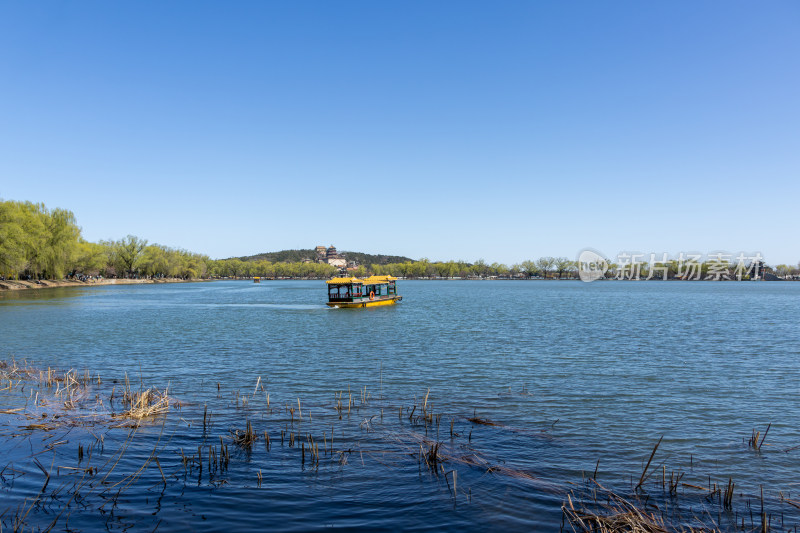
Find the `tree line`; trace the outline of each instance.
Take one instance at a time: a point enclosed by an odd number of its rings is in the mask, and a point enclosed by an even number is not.
[[[339,273],[337,268],[327,264],[301,262],[270,262],[265,260],[245,261],[238,259],[213,260],[205,255],[148,242],[132,234],[118,240],[103,240],[96,243],[84,240],[73,212],[62,208],[48,209],[43,203],[0,201],[0,278],[33,280],[95,277],[118,278],[176,278],[187,279],[256,277],[281,278],[328,278]]]
[[[95,243],[84,240],[73,212],[61,208],[49,209],[42,203],[7,201],[0,201],[0,276],[11,279],[58,279],[89,276],[136,278],[143,277],[152,278],[165,277],[189,279],[207,277],[209,258],[203,255],[155,244],[131,235],[119,240],[108,240]]]
[[[432,262],[424,258],[418,261],[380,265],[360,266],[351,273],[357,277],[372,275],[389,275],[406,278],[427,278],[536,279],[579,279],[579,263],[564,257],[545,256],[534,260],[527,260],[510,266],[496,262],[488,265],[483,259],[472,263],[460,261]],[[771,267],[762,263],[756,264],[750,262],[740,266],[734,262],[709,259],[691,264],[676,260],[671,260],[651,265],[647,263],[630,264],[609,262],[602,277],[606,279],[732,279],[750,279],[757,274],[759,278],[774,276],[781,279],[800,279],[800,264],[794,267],[783,264]]]
[[[296,261],[290,262],[272,262],[265,260],[254,260],[250,261],[235,258],[231,259],[210,260],[208,264],[209,272],[212,277],[225,278],[251,278],[255,277],[272,278],[327,279],[338,274],[339,270],[337,267],[324,263]]]
[[[577,264],[564,257],[553,257],[548,256],[533,260],[528,260],[518,264],[508,265],[495,262],[490,264],[481,258],[472,264],[462,260],[433,262],[425,258],[415,261],[411,261],[381,265],[360,266],[353,272],[355,276],[370,275],[391,275],[396,277],[415,278],[528,278],[534,277],[567,279],[577,277]]]
[[[208,256],[161,245],[130,235],[118,240],[108,240],[95,243],[85,241],[73,213],[61,208],[49,209],[42,203],[0,201],[0,277],[14,279],[57,279],[93,276],[125,278],[244,278],[261,277],[268,278],[327,279],[340,273],[338,268],[328,264],[305,261],[281,261],[229,259],[212,260]],[[388,275],[405,278],[485,278],[514,279],[522,278],[573,279],[578,277],[578,263],[565,257],[545,256],[508,266],[497,262],[489,264],[481,258],[473,263],[462,261],[431,261],[425,258],[385,264],[362,265],[346,273],[353,276]],[[605,278],[653,277],[674,279],[686,276],[686,267],[677,261],[668,261],[658,266],[657,272],[650,272],[648,264],[643,264],[634,272],[629,266],[610,263]],[[777,265],[774,269],[764,266],[763,272],[785,279],[800,279],[800,266]],[[733,265],[721,265],[712,261],[698,263],[697,270],[703,280],[723,267],[731,271]]]

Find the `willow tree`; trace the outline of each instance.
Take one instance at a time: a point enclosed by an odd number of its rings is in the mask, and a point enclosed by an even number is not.
[[[45,205],[40,203],[5,201],[0,203],[0,270],[6,275],[18,276],[23,273],[35,277],[61,278],[71,268],[78,250],[80,231],[73,213],[64,209],[48,210]]]
[[[139,261],[139,267],[142,273],[149,277],[173,277],[172,267],[169,255],[169,250],[165,247],[156,244],[145,247]]]
[[[35,278],[40,277],[45,267],[45,256],[44,251],[46,240],[46,230],[45,219],[46,209],[44,205],[40,203],[36,204],[29,202],[18,203],[21,215],[20,223],[24,234],[23,246],[24,245],[26,265],[23,273]]]
[[[89,242],[79,238],[76,254],[73,265],[74,272],[79,272],[85,274],[94,275],[98,274],[108,265],[110,248],[102,244]]]
[[[129,235],[124,238],[114,243],[112,261],[119,276],[120,270],[126,276],[132,276],[136,271],[138,267],[144,251],[147,245],[147,240],[141,239],[133,235]]]
[[[77,256],[80,233],[74,214],[67,210],[57,208],[47,213],[44,220],[45,230],[45,245],[42,251],[42,259],[46,276],[53,279],[63,278],[65,274],[73,269],[74,261]]]
[[[15,277],[27,267],[25,243],[25,235],[22,225],[22,213],[17,202],[0,202],[0,275],[7,277]]]

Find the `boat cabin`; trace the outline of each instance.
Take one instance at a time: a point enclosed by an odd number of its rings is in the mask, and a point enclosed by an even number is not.
[[[378,305],[391,305],[403,299],[397,294],[396,283],[396,278],[389,276],[372,276],[363,279],[355,278],[334,278],[327,281],[328,291],[328,300],[327,305],[333,307],[366,307]]]

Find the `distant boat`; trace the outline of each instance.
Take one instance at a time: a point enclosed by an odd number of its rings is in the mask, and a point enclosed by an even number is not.
[[[395,282],[397,278],[390,276],[372,276],[364,279],[338,277],[327,281],[328,293],[328,300],[327,305],[331,307],[350,308],[356,308],[389,305],[393,305],[402,300],[402,296],[398,296]]]
[[[253,278],[254,282],[255,283],[260,283],[260,277],[255,277]]]

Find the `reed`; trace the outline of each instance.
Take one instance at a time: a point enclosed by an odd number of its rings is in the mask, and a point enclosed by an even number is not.
[[[252,424],[248,419],[245,430],[239,430],[237,429],[232,431],[232,435],[234,444],[244,449],[250,450],[258,438],[252,427]]]
[[[662,518],[644,510],[625,499],[611,492],[607,493],[609,503],[604,505],[597,504],[603,511],[596,510],[595,507],[582,505],[574,506],[572,494],[567,494],[567,504],[562,505],[562,512],[573,532],[600,533],[632,532],[639,533],[666,533],[670,531],[666,526]]]
[[[653,458],[659,446],[663,439],[663,435],[655,445],[651,454],[643,470],[640,478],[638,483],[635,488],[636,491],[641,487],[646,478],[646,475]]]
[[[735,484],[732,482],[732,478],[729,478],[724,497],[723,504],[724,508],[729,510],[732,509],[732,500],[733,500]]]
[[[758,451],[760,451],[766,437],[771,427],[771,423],[769,423],[762,437],[760,432],[753,429],[750,439],[748,441],[748,447],[752,448]],[[761,436],[760,441],[758,440]]]
[[[148,418],[151,418],[168,413],[170,405],[170,398],[168,394],[168,390],[160,391],[154,388],[152,388],[139,392],[133,392],[127,391],[123,397],[123,402],[128,408],[122,412],[114,415],[117,418],[130,419],[138,421]]]
[[[435,442],[437,443],[431,443],[429,450],[423,454],[424,462],[425,460],[426,465],[434,471],[436,471],[436,468],[444,458],[439,452],[442,443]]]
[[[83,505],[82,513],[90,512],[99,492],[109,495],[111,486],[126,487],[136,482],[150,463],[150,482],[162,490],[177,483],[215,486],[251,484],[254,477],[261,488],[266,464],[275,471],[297,467],[297,454],[306,473],[328,474],[327,469],[346,469],[350,455],[357,449],[362,465],[378,464],[400,468],[416,460],[421,470],[446,481],[455,503],[459,476],[467,497],[458,503],[471,501],[471,482],[503,475],[527,486],[564,496],[564,522],[575,531],[677,531],[687,523],[699,531],[694,522],[676,523],[669,514],[654,506],[666,503],[673,507],[696,496],[732,514],[740,512],[745,498],[734,498],[736,485],[733,481],[710,483],[707,494],[701,486],[685,482],[685,473],[676,469],[668,473],[667,465],[652,466],[664,436],[655,445],[635,485],[636,477],[631,480],[632,493],[622,498],[596,485],[578,501],[574,492],[566,493],[560,482],[550,483],[537,478],[535,470],[514,466],[492,445],[494,438],[477,445],[470,440],[475,426],[483,426],[500,435],[538,435],[528,428],[499,424],[482,415],[440,411],[442,406],[431,401],[430,389],[409,407],[371,397],[367,385],[356,385],[357,395],[348,387],[348,413],[355,409],[359,417],[345,417],[343,389],[323,402],[288,394],[289,400],[271,414],[254,409],[259,388],[264,391],[264,382],[259,375],[252,396],[243,398],[237,391],[214,402],[212,390],[206,391],[211,399],[186,405],[186,418],[164,416],[181,405],[165,391],[131,384],[126,373],[122,386],[109,384],[88,393],[89,386],[98,385],[99,377],[84,371],[48,369],[28,374],[22,364],[13,369],[8,364],[0,367],[1,384],[15,390],[27,407],[4,410],[10,417],[30,417],[23,424],[32,432],[43,432],[59,427],[99,427],[119,436],[122,426],[135,436],[140,421],[159,418],[164,424],[171,419],[188,452],[171,445],[175,458],[153,453],[138,472],[117,474],[103,485],[100,481],[80,486],[84,496],[76,496],[70,506]],[[36,483],[51,491],[66,476],[106,479],[113,467],[104,468],[96,463],[102,456],[102,433],[92,444],[74,440],[69,448],[69,459]],[[662,472],[662,493],[650,496],[640,490],[659,468]],[[755,504],[753,528],[770,528],[765,500],[760,512]],[[302,450],[271,449],[271,435],[280,430],[282,446],[287,438],[290,449],[300,440]],[[449,440],[438,439],[442,417],[450,417]],[[762,433],[754,432],[751,448],[760,449],[771,426]],[[455,428],[455,419],[469,421],[471,430],[463,436]],[[260,437],[268,454],[249,454]],[[223,421],[241,429],[224,429],[222,435],[211,433]],[[330,423],[330,440],[327,429],[322,432],[322,450],[315,436],[323,425]],[[398,419],[381,417],[384,408],[398,410]],[[112,422],[129,415],[135,424],[125,427]],[[800,509],[800,503],[781,496],[782,505]],[[37,528],[29,516],[20,522],[25,529]],[[30,464],[35,473],[48,471],[44,464]],[[30,402],[37,406],[44,405],[48,412],[33,411]],[[590,482],[597,483],[599,459]],[[229,443],[246,453],[231,453]],[[11,520],[0,519],[0,527],[11,525]],[[611,477],[608,466],[604,471],[604,480]],[[29,508],[29,502],[21,509],[20,518]],[[256,434],[253,425],[265,423]],[[311,412],[323,414],[312,421]],[[97,487],[95,494],[89,494],[88,487]],[[335,444],[333,433],[342,431]],[[106,415],[87,414],[94,409]],[[267,408],[271,397],[264,392]],[[119,497],[106,497],[110,503]],[[693,495],[689,488],[701,491]]]

